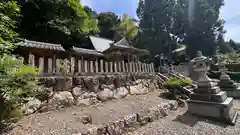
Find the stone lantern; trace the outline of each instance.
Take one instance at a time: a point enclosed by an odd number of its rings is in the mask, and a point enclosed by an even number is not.
[[[226,91],[227,95],[227,96],[235,98],[240,98],[240,89],[236,83],[232,80],[231,79],[229,76],[230,75],[227,75],[226,71],[228,70],[225,65],[225,63],[222,59],[217,65],[219,69],[219,70],[221,73],[220,80],[218,84],[220,87],[222,91]]]
[[[196,58],[192,59],[194,69],[198,74],[199,75],[197,81],[197,88],[193,90],[193,92],[191,95],[190,99],[187,101],[188,105],[188,112],[194,114],[201,116],[210,117],[223,121],[224,121],[229,124],[234,124],[236,120],[237,114],[236,110],[233,107],[233,98],[231,97],[227,97],[227,96],[226,92],[220,90],[220,88],[218,87],[216,82],[211,79],[207,76],[207,72],[209,68],[208,64],[209,60],[207,57],[203,56],[201,52],[198,52]]]

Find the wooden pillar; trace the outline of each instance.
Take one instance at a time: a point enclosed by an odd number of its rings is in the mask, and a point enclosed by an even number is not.
[[[18,58],[19,64],[24,64],[24,57],[20,57]]]
[[[82,71],[82,60],[78,60],[78,71],[76,72],[81,73]]]
[[[58,73],[58,75],[61,71],[60,72],[61,64],[61,60],[60,59],[56,59],[56,73]]]
[[[39,59],[39,70],[40,74],[43,73],[44,73],[44,59],[45,58],[41,57]]]
[[[96,57],[95,62],[95,72],[98,73],[99,72],[98,65],[98,59]]]
[[[132,65],[133,68],[133,72],[136,72],[135,62],[133,62]]]
[[[56,55],[54,51],[53,58],[53,73],[56,73],[56,69],[57,71],[56,66]]]
[[[100,72],[103,73],[104,72],[103,67],[103,60],[100,60]]]
[[[129,72],[133,72],[132,67],[132,62],[129,62]]]
[[[154,73],[155,72],[154,65],[155,64],[151,63],[151,70],[152,68],[151,72]]]
[[[109,72],[109,68],[108,63],[109,62],[105,61],[105,72]]]
[[[129,69],[129,63],[127,63],[125,64],[126,70],[126,72],[130,72]]]
[[[90,61],[90,72],[93,73],[94,72],[93,65],[93,61]]]
[[[53,73],[53,67],[52,64],[53,66],[52,59],[53,58],[48,58],[48,73]]]
[[[84,65],[84,59],[82,55],[81,58],[81,66],[82,72],[85,72]]]
[[[71,69],[71,73],[74,73],[75,67],[75,58],[73,57],[71,57],[71,64],[70,65]]]
[[[138,66],[139,68],[139,72],[142,72],[141,63],[139,61]]]
[[[112,74],[113,70],[113,62],[110,62],[110,71]]]
[[[114,72],[117,72],[117,62],[115,60],[114,65]]]
[[[35,58],[33,54],[32,55],[30,51],[28,58],[28,65],[33,66],[35,66]]]
[[[123,60],[122,63],[122,71],[125,72],[126,72],[125,69],[125,64]]]
[[[122,72],[121,63],[120,61],[116,62],[118,63],[118,72]]]
[[[138,72],[139,72],[139,69],[137,61],[135,64],[135,71]]]
[[[88,61],[86,60],[84,60],[84,72],[87,73],[88,71]]]

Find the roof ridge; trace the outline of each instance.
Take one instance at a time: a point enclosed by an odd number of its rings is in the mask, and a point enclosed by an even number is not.
[[[93,37],[106,40],[114,42],[113,40],[102,37],[93,36],[89,36],[89,37]]]
[[[24,39],[24,42],[27,43],[27,42],[30,43],[42,44],[47,45],[57,46],[61,46],[62,48],[62,45],[60,44],[56,44],[44,42],[35,41],[31,40]]]

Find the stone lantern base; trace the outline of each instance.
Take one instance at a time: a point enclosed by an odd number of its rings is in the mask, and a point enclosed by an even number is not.
[[[232,125],[235,125],[236,119],[238,115],[238,114],[234,108],[233,105],[233,98],[229,97],[231,98],[225,98],[227,99],[223,102],[212,102],[197,100],[188,100],[188,111],[189,113],[201,116],[207,117],[211,117],[224,122],[225,123]]]
[[[190,100],[187,101],[188,105],[188,111],[189,113],[201,116],[207,117],[211,117],[224,122],[228,124],[234,125],[238,114],[236,110],[234,109],[233,104],[233,98],[231,97],[227,97],[227,93],[225,91],[221,91],[219,87],[216,86],[204,85],[200,86],[197,86],[199,87],[193,91],[195,92],[191,94],[191,96]],[[202,82],[202,84],[209,84],[209,82]]]
[[[223,78],[221,75],[220,80],[218,84],[222,91],[226,91],[228,97],[231,97],[239,99],[240,97],[240,89],[234,81],[230,79],[230,78],[227,74],[226,76],[228,77]]]

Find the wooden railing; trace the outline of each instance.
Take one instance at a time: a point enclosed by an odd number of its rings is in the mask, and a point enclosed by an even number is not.
[[[87,73],[113,73],[130,72],[135,73],[133,72],[140,73],[153,73],[154,71],[154,67],[153,63],[150,64],[138,62],[130,62],[118,61],[114,61],[94,60],[96,61],[88,60],[76,60],[73,56],[69,59],[63,59],[43,58],[44,57],[36,58],[34,55],[30,54],[28,58],[28,63],[29,65],[38,67],[41,75],[46,75],[46,74],[50,75],[66,73],[68,74]],[[19,57],[20,62],[24,62],[24,58],[23,57]]]

